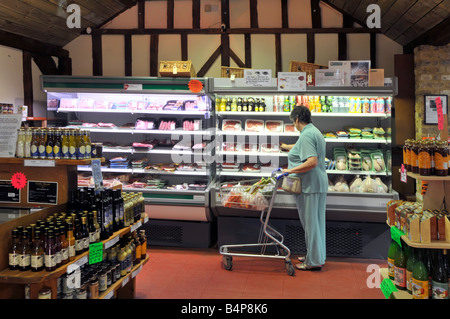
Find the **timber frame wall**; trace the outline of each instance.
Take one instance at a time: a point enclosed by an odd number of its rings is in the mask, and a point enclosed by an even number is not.
[[[350,16],[342,12],[331,4],[326,4],[343,14],[343,28],[321,28],[321,11],[318,0],[311,0],[311,6],[312,28],[289,28],[288,9],[288,0],[280,0],[282,19],[282,28],[258,28],[258,0],[249,0],[250,12],[250,28],[230,28],[229,0],[221,0],[221,23],[227,28],[200,28],[201,0],[192,0],[192,29],[182,29],[174,28],[174,0],[167,0],[167,28],[162,29],[150,28],[145,28],[145,2],[150,0],[138,0],[137,29],[109,29],[100,27],[93,29],[91,33],[92,39],[93,76],[103,76],[102,45],[102,37],[110,35],[123,35],[125,47],[125,76],[131,76],[132,64],[132,35],[150,35],[150,76],[158,76],[158,53],[159,35],[166,34],[179,34],[181,39],[181,60],[188,60],[188,34],[215,34],[221,36],[221,43],[197,72],[197,77],[203,77],[217,59],[221,56],[221,66],[230,66],[230,58],[241,68],[252,68],[251,53],[251,34],[274,34],[276,57],[276,72],[281,71],[281,34],[307,34],[307,62],[315,63],[315,34],[322,33],[338,34],[338,60],[347,60],[347,33],[361,33],[370,34],[370,57],[372,68],[376,68],[376,34],[380,33],[380,29],[371,29],[364,27],[357,28],[353,27],[354,22],[365,26],[361,21],[357,21]],[[245,56],[242,60],[230,47],[229,34],[243,34],[245,41]]]

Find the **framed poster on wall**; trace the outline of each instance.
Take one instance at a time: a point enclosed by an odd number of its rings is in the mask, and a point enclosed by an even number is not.
[[[424,95],[424,124],[430,125],[434,125],[438,124],[440,110],[438,109],[439,101],[442,108],[442,115],[448,115],[448,95]]]

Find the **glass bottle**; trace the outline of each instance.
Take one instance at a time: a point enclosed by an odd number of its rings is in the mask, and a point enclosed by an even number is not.
[[[80,130],[77,130],[76,135],[77,133],[77,140],[76,138],[78,151],[77,156],[78,159],[85,159],[86,157],[86,144],[84,139]]]
[[[68,263],[69,259],[69,242],[67,238],[67,236],[66,225],[61,225],[60,228],[60,232],[61,260],[61,264],[64,265]]]
[[[90,159],[92,156],[92,146],[90,136],[90,131],[86,130],[85,130],[83,134],[83,137],[85,145],[85,157],[86,159]]]
[[[413,299],[428,299],[429,293],[429,287],[428,272],[427,267],[425,262],[423,249],[418,249],[417,252],[418,252],[416,261],[413,272],[412,289]]]
[[[76,255],[79,255],[83,253],[84,249],[84,240],[83,235],[81,229],[81,223],[79,219],[75,219],[74,222],[74,227],[75,247],[75,251]]]
[[[24,157],[27,158],[31,158],[31,145],[33,134],[32,135],[32,130],[29,128],[25,130],[25,134],[24,151]]]
[[[407,260],[407,256],[402,244],[402,248],[397,249],[397,253],[395,257],[394,266],[395,285],[398,289],[403,290],[407,289],[406,288],[406,274]]]
[[[69,130],[69,158],[72,159],[77,159],[77,146],[75,136],[75,131],[71,130]]]
[[[54,144],[53,148],[54,158],[57,159],[61,159],[62,157],[62,151],[61,134],[61,130],[57,129],[54,136]]]
[[[139,264],[141,262],[142,248],[142,244],[138,238],[137,237],[136,231],[133,232],[133,236],[135,247],[135,265]]]
[[[56,251],[55,238],[53,230],[49,229],[48,231],[47,240],[46,238],[47,244],[45,250],[45,267],[46,271],[50,272],[55,270],[56,268]]]
[[[16,146],[16,157],[20,158],[24,158],[25,156],[24,148],[25,142],[25,130],[22,128],[18,130],[18,134]]]
[[[233,112],[236,112],[237,110],[237,99],[235,98],[233,98],[230,106],[230,110]]]
[[[33,130],[32,133],[32,140],[30,146],[30,152],[31,158],[35,159],[39,158],[39,134],[38,130]]]
[[[46,157],[50,159],[53,159],[54,157],[54,134],[53,130],[49,130],[48,135],[48,137],[46,143]]]
[[[411,247],[410,248],[410,254],[408,257],[408,259],[406,269],[406,287],[409,294],[412,294],[411,286],[412,284],[412,275],[416,259],[416,253],[415,248]]]
[[[61,266],[62,262],[61,244],[60,229],[59,227],[55,227],[53,231],[54,231],[54,238],[55,244],[54,242],[55,250],[56,268],[58,268]]]
[[[69,131],[66,129],[62,131],[61,149],[62,147],[61,153],[63,159],[70,159],[69,146]]]
[[[388,275],[389,279],[394,280],[395,280],[395,271],[394,264],[397,251],[400,247],[397,242],[391,239],[391,243],[389,247],[388,254]]]
[[[141,260],[144,260],[146,258],[147,244],[147,239],[145,234],[145,230],[140,230],[140,234],[141,248]]]
[[[81,230],[83,241],[83,251],[85,252],[89,250],[89,246],[90,240],[89,232],[87,226],[87,218],[86,216],[82,216],[81,219]]]
[[[429,288],[428,292],[428,296],[429,300],[431,298],[432,280],[432,270],[434,266],[434,262],[431,249],[426,249],[424,250],[425,254],[425,259],[428,275],[428,283],[429,281],[428,288]]]
[[[45,159],[46,157],[46,133],[44,129],[42,129],[40,130],[39,143],[38,150],[40,160],[41,159]]]
[[[447,270],[444,264],[444,258],[447,259],[447,255],[446,250],[442,251],[440,249],[437,253],[436,261],[432,273],[432,290],[431,299],[449,299],[449,284],[447,274]]]
[[[414,173],[418,174],[419,172],[419,157],[420,141],[414,141],[411,150],[411,171]]]
[[[430,143],[427,141],[422,141],[420,144],[418,156],[419,168],[419,174],[422,176],[429,176],[431,173],[431,156]]]
[[[125,248],[127,259],[127,273],[130,273],[132,268],[132,253],[131,249],[130,244],[127,244]]]
[[[36,230],[34,235],[34,239],[33,246],[31,250],[31,271],[36,272],[42,271],[44,268],[44,247],[41,241],[41,235],[40,230]]]
[[[435,175],[435,153],[437,149],[438,141],[433,140],[428,142],[430,158],[431,165],[430,168],[430,175]]]
[[[73,232],[73,224],[71,220],[66,220],[67,224],[67,231],[68,251],[68,259],[69,261],[73,261],[74,260],[76,255],[75,244],[75,238]]]
[[[440,176],[447,176],[448,174],[447,150],[445,141],[438,141],[436,149],[434,154],[435,162],[435,175]]]
[[[20,271],[25,271],[30,270],[31,264],[31,251],[29,234],[27,230],[24,230],[22,233],[21,246],[20,244],[19,250],[18,267]]]
[[[15,228],[12,232],[12,242],[9,251],[9,263],[8,268],[11,270],[17,270],[19,266],[19,259],[18,261],[19,256],[20,244],[19,231]]]
[[[89,212],[88,215],[88,226],[89,240],[89,244],[91,244],[97,242],[97,234],[96,229],[94,223],[94,216],[93,212]]]
[[[95,237],[96,241],[94,242],[99,242],[100,240],[100,226],[98,222],[97,211],[98,210],[94,210],[92,211],[93,215],[93,224],[95,228]]]
[[[125,227],[124,224],[124,199],[122,195],[122,193],[120,189],[116,190],[118,196],[119,212],[119,227],[120,229]]]
[[[410,150],[409,149],[410,145],[410,141],[408,138],[405,142],[405,144],[403,147],[403,160],[404,168],[408,171],[410,171],[410,162],[409,164],[410,157],[410,153],[409,155]]]
[[[126,275],[127,273],[127,265],[125,248],[123,247],[122,247],[117,257],[118,261],[120,264],[120,273],[122,277]]]

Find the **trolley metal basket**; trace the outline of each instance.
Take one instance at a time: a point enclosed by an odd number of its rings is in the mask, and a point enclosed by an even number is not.
[[[260,211],[260,221],[261,225],[258,239],[258,243],[242,244],[224,245],[220,246],[220,254],[223,255],[223,265],[226,270],[232,270],[232,256],[251,257],[261,257],[279,259],[284,259],[287,274],[291,276],[295,275],[295,270],[290,258],[291,253],[289,248],[284,243],[284,237],[275,229],[269,225],[269,221],[277,190],[281,185],[283,179],[287,174],[279,174],[282,169],[278,169],[272,172],[272,177],[267,179],[243,181],[234,183],[222,183],[220,189],[220,197],[223,206],[233,208],[252,210]],[[238,248],[261,248],[259,253],[232,252],[231,250]],[[266,247],[275,247],[276,253],[272,254],[266,253]]]

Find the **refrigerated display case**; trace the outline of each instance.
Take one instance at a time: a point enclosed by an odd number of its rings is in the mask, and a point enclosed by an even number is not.
[[[215,113],[212,102],[208,95],[213,79],[198,78],[203,87],[199,93],[193,93],[188,86],[191,79],[178,78],[111,77],[41,76],[42,89],[47,93],[48,112],[54,112],[55,117],[66,116],[68,127],[90,131],[91,141],[101,145],[105,162],[101,169],[104,181],[117,179],[121,182],[123,191],[132,192],[142,192],[146,202],[146,210],[150,219],[148,225],[149,242],[155,245],[194,246],[205,247],[210,245],[211,224],[213,217],[210,211],[209,194],[214,171],[211,161],[213,151],[209,145],[214,137]],[[78,166],[79,179],[91,175],[91,166]]]
[[[327,162],[320,164],[326,166],[330,184],[327,200],[327,240],[329,255],[364,256],[376,257],[384,252],[371,252],[366,249],[379,234],[385,221],[386,203],[393,199],[398,199],[398,193],[392,189],[391,152],[391,137],[394,112],[393,98],[396,94],[396,78],[390,87],[307,87],[306,92],[287,92],[277,90],[277,79],[272,79],[272,85],[264,87],[247,87],[242,79],[214,79],[214,90],[216,101],[216,184],[211,193],[212,212],[218,217],[218,244],[250,241],[244,229],[253,227],[254,214],[250,211],[225,207],[221,204],[220,187],[230,182],[269,177],[274,169],[287,166],[287,153],[280,149],[280,143],[295,144],[300,133],[295,130],[289,117],[291,108],[298,104],[307,105],[312,111],[312,122],[323,132],[326,142]],[[304,253],[303,231],[298,221],[298,212],[292,195],[279,189],[271,216],[274,224],[279,224],[294,253]],[[230,107],[224,109],[222,99],[229,100],[265,102],[264,111],[243,111],[242,107],[232,111]],[[368,187],[359,186],[360,181],[367,181]],[[363,159],[368,159],[366,166],[362,166]],[[358,111],[355,104],[359,100]],[[340,161],[343,154],[345,162]],[[368,103],[369,109],[363,109]],[[377,109],[377,98],[380,105]],[[341,188],[342,183],[348,186]]]

